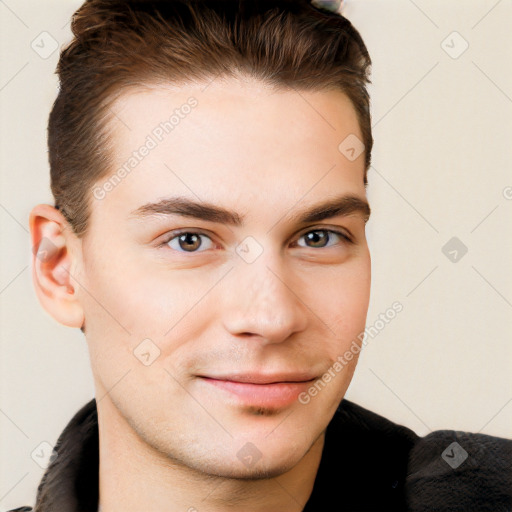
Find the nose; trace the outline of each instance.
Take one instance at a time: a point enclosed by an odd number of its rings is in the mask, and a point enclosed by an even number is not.
[[[223,305],[222,313],[224,326],[233,336],[254,337],[267,344],[283,342],[293,334],[303,331],[306,327],[308,309],[301,299],[300,294],[300,283],[282,263],[277,263],[277,258],[265,258],[261,256],[256,261],[250,264],[239,262],[225,285],[229,288],[223,292],[226,299]]]

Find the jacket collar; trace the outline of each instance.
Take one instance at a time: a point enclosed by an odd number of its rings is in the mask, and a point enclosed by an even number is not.
[[[96,400],[92,399],[76,413],[60,435],[54,448],[58,455],[48,467],[38,487],[34,512],[97,512],[98,508],[99,488],[99,439]]]

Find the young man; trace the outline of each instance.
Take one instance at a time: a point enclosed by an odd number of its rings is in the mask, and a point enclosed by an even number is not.
[[[95,397],[76,414],[57,441],[54,457],[39,486],[34,511],[173,512],[369,510],[510,510],[512,503],[510,466],[512,441],[490,436],[441,430],[424,437],[343,399],[355,369],[362,342],[370,291],[370,258],[364,230],[371,211],[365,194],[372,144],[367,86],[370,57],[357,31],[340,14],[308,1],[152,1],[90,0],[77,11],[73,20],[74,41],[62,52],[58,69],[62,85],[49,119],[49,153],[55,206],[37,205],[29,217],[34,253],[33,275],[36,291],[44,308],[59,322],[85,332],[95,384]]]

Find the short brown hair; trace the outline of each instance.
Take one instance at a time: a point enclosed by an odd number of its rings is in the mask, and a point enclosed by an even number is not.
[[[49,117],[48,138],[51,184],[56,208],[60,209],[78,237],[85,234],[90,213],[92,186],[109,172],[112,166],[112,146],[108,128],[113,116],[109,107],[122,91],[134,86],[161,82],[183,85],[190,81],[208,81],[219,75],[234,76],[240,72],[277,88],[304,90],[340,89],[348,96],[356,110],[365,148],[365,165],[364,182],[366,186],[372,145],[369,97],[366,87],[369,82],[370,56],[359,33],[343,15],[313,6],[309,0],[87,0],[72,16],[73,39],[61,52],[57,70],[60,80],[60,90]]]

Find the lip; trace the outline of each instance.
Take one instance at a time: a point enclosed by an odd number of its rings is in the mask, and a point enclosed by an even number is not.
[[[199,377],[207,378],[216,380],[238,382],[238,383],[261,384],[286,383],[293,383],[308,382],[316,378],[316,376],[310,373],[304,372],[284,372],[282,373],[267,374],[261,373],[238,373],[219,375],[199,375]]]
[[[220,390],[230,401],[234,398],[237,404],[256,406],[271,408],[283,408],[297,401],[299,394],[304,391],[310,386],[314,379],[310,377],[306,381],[304,376],[292,375],[283,376],[271,375],[240,375],[220,378],[216,378],[201,376],[200,379],[208,385]]]

